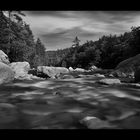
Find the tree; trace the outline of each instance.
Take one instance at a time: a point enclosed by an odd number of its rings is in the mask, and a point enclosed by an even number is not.
[[[73,46],[77,46],[75,47],[79,46],[79,43],[80,41],[77,36],[76,36],[73,42],[74,42]]]
[[[12,19],[18,19],[18,21],[22,21],[22,19],[19,15],[25,16],[25,14],[20,11],[12,11],[8,10],[10,11],[3,11],[6,12],[8,14],[8,18],[10,19],[7,19],[7,23],[9,30],[9,39],[8,46],[9,46],[6,51],[7,54],[11,53],[10,52],[11,46],[11,42],[13,38],[13,31],[15,31],[11,29],[12,27]]]
[[[41,65],[45,65],[45,47],[42,43],[40,39],[38,38],[35,45],[35,54],[38,58],[38,64],[36,62],[36,65]]]

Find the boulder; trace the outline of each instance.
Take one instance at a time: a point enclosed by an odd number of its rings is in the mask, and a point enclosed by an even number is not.
[[[10,64],[11,69],[14,71],[15,75],[15,79],[26,79],[26,76],[28,80],[29,75],[28,77],[28,72],[30,69],[30,64],[27,62],[14,62]]]
[[[7,65],[1,62],[0,63],[0,84],[6,83],[10,82],[14,80],[14,73],[11,68]]]
[[[110,77],[114,77],[113,74],[109,74],[108,76]]]
[[[115,84],[121,84],[121,81],[118,79],[113,79],[107,78],[109,79],[102,79],[98,81],[99,83],[108,85]]]
[[[8,56],[1,50],[0,51],[0,62],[7,64],[11,63],[9,61],[9,60]]]
[[[106,78],[105,77],[103,74],[99,74],[97,73],[93,75],[96,77],[102,78]]]
[[[73,71],[80,72],[85,72],[85,70],[81,68],[77,68]]]
[[[67,68],[63,67],[56,67],[42,66],[38,66],[37,68],[37,72],[40,73],[42,73],[51,78],[56,78],[60,76],[58,75],[65,73],[69,73],[69,70]]]
[[[121,77],[125,77],[134,78],[134,74],[137,69],[139,69],[140,63],[140,54],[137,55],[133,57],[131,57],[119,63],[115,69],[115,72],[113,72],[114,77],[115,75],[116,73],[116,76]]]
[[[94,65],[90,67],[90,70],[94,71],[98,69],[95,65]]]
[[[108,128],[112,128],[116,126],[114,126],[109,124],[109,122],[105,121],[102,120],[96,117],[88,116],[86,117],[80,121],[80,123],[85,125],[88,129],[99,129]]]
[[[72,72],[75,70],[71,67],[69,67],[69,71]]]

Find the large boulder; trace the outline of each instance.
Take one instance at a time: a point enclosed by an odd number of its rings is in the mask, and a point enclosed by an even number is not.
[[[11,68],[7,65],[1,62],[0,63],[0,84],[11,82],[13,79],[14,81],[14,73]]]
[[[134,74],[137,69],[139,69],[140,63],[140,54],[139,54],[135,56],[127,59],[119,63],[115,69],[115,70],[112,74],[117,77],[125,77],[134,78]]]
[[[7,64],[11,63],[9,61],[9,60],[8,56],[1,50],[0,51],[0,62]]]
[[[15,75],[15,79],[26,79],[26,78],[30,76],[28,76],[28,72],[30,69],[30,64],[27,62],[14,62],[10,64],[11,69],[14,71]]]
[[[38,73],[42,73],[46,75],[51,78],[55,78],[59,77],[60,74],[65,73],[69,73],[69,70],[67,68],[63,67],[55,67],[43,66],[39,66],[38,65],[37,70]]]

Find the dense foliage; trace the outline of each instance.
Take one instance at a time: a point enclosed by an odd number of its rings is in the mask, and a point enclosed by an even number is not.
[[[47,63],[45,64],[57,66],[61,66],[70,67],[70,66],[74,68],[79,67],[87,69],[88,68],[93,65],[95,65],[101,68],[108,69],[112,69],[116,67],[118,63],[128,58],[136,55],[140,53],[140,27],[132,27],[131,30],[132,28],[131,32],[127,32],[123,34],[117,36],[115,35],[102,36],[99,40],[92,42],[94,41],[88,41],[85,43],[81,45],[78,45],[78,46],[56,51],[46,52],[46,57]],[[48,58],[48,57],[50,54],[54,54],[56,55],[51,55],[52,56]]]
[[[34,39],[34,37],[29,25],[27,25],[17,13],[13,12],[14,13],[13,15],[11,10],[11,12],[8,12],[10,16],[5,16],[4,12],[2,11],[0,11],[0,50],[2,50],[8,55],[10,62],[25,61],[29,62],[31,66],[31,67],[35,67],[38,65],[44,65],[45,59],[45,48],[41,42],[38,38],[36,42]]]
[[[73,42],[72,47],[60,50],[54,51],[49,51],[45,52],[45,47],[39,38],[35,42],[34,36],[31,30],[29,25],[22,20],[22,16],[25,15],[19,11],[7,11],[7,17],[4,11],[0,11],[0,50],[2,50],[9,56],[10,62],[25,61],[29,62],[32,67],[36,67],[39,65],[58,66],[67,67],[74,67],[72,68],[80,67],[86,69],[93,65],[95,65],[98,67],[106,69],[112,69],[116,67],[118,63],[128,58],[136,55],[140,53],[140,27],[132,27],[130,32],[127,32],[118,36],[112,35],[103,36],[96,41],[88,41],[81,45],[79,43],[80,41],[78,37],[75,38]]]

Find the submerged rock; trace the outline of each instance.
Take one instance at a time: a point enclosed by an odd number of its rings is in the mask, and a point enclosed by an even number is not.
[[[0,103],[0,125],[7,123],[9,123],[17,121],[17,118],[18,114],[17,109],[14,105],[7,103]]]
[[[64,75],[60,78],[63,79],[71,79],[76,78],[74,76],[70,75]]]
[[[123,128],[124,129],[140,129],[140,116],[138,115],[133,115],[135,116],[131,116],[121,121],[119,127]]]
[[[109,79],[102,79],[98,81],[99,83],[104,84],[110,85],[111,84],[121,84],[121,81],[118,79],[111,79],[107,78]]]
[[[109,122],[98,119],[100,118],[89,116],[86,117],[79,122],[83,124],[86,126],[88,127],[86,128],[93,129],[100,129],[107,128],[111,128],[116,127],[111,125],[110,126]]]
[[[1,62],[0,63],[0,84],[6,83],[10,82],[14,80],[14,73],[11,68],[7,65]]]

